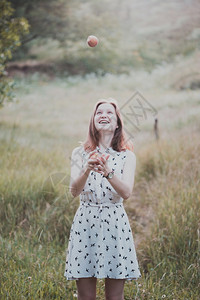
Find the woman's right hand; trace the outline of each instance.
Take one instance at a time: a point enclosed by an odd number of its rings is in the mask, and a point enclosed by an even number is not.
[[[93,154],[98,153],[97,150],[94,150],[89,153],[89,157],[87,162],[86,165],[86,169],[91,171],[92,170],[96,171],[97,167],[98,169],[99,162],[98,157],[94,158],[91,158]]]

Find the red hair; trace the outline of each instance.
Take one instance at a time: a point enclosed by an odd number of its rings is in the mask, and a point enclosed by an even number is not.
[[[98,101],[95,105],[94,110],[91,117],[89,125],[88,134],[85,142],[82,143],[84,147],[84,150],[88,152],[92,151],[99,145],[99,141],[100,135],[96,128],[94,123],[94,119],[97,109],[101,104],[105,103],[113,105],[117,118],[117,124],[118,128],[115,130],[113,138],[111,142],[111,146],[114,150],[119,152],[123,151],[127,149],[133,151],[133,143],[130,141],[128,141],[124,128],[123,122],[118,105],[116,100],[110,98],[107,100],[103,99]]]

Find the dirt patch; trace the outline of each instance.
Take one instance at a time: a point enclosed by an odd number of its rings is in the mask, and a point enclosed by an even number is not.
[[[151,233],[151,225],[155,215],[152,203],[148,203],[145,201],[143,201],[143,191],[142,193],[140,192],[141,188],[140,186],[136,187],[132,196],[128,200],[124,202],[124,205],[129,218],[130,224],[133,232],[135,244],[137,248]]]
[[[23,76],[27,74],[33,74],[37,72],[39,73],[43,73],[49,75],[51,78],[52,76],[54,77],[55,72],[55,68],[54,64],[50,63],[45,63],[37,61],[27,60],[29,61],[15,62],[10,62],[7,64],[6,71],[8,72],[8,76],[12,77],[15,76]]]

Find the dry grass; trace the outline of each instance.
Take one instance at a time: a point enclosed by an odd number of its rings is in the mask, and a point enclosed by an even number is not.
[[[179,197],[178,193],[186,189],[194,184],[194,187],[197,192],[199,183],[198,172],[198,167],[200,163],[199,158],[200,149],[199,136],[198,132],[192,132],[188,135],[182,136],[175,140],[162,140],[147,147],[145,146],[141,147],[137,162],[136,179],[132,197],[125,202],[125,206],[129,215],[132,225],[132,227],[136,233],[136,244],[140,245],[152,231],[151,225],[154,224],[158,207],[168,193],[168,191],[174,191],[177,195]],[[187,136],[187,144],[185,141],[185,136]]]

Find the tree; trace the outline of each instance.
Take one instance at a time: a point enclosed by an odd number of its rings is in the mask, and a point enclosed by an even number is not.
[[[68,5],[73,1],[71,0],[36,0],[10,0],[15,10],[15,17],[25,17],[28,21],[30,25],[30,29],[29,33],[26,37],[22,42],[22,45],[36,38],[50,38],[55,39],[61,41],[65,40],[67,35],[69,34],[69,30],[68,17],[71,9]]]
[[[29,29],[29,25],[26,19],[22,17],[22,18],[13,18],[14,10],[9,2],[5,0],[1,0],[0,5],[0,107],[2,107],[5,101],[11,101],[13,97],[13,81],[7,77],[7,74],[5,70],[6,64],[7,61],[12,58],[12,55],[16,48],[21,45],[20,38],[24,35],[28,33]]]

